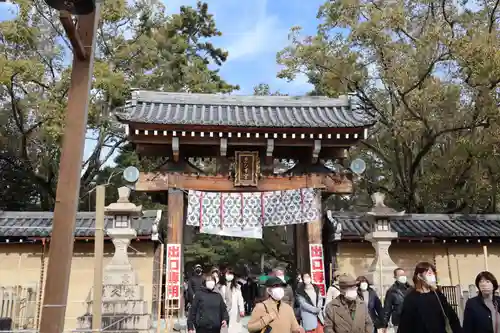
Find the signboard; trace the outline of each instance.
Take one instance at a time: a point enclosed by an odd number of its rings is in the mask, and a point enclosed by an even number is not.
[[[235,171],[234,186],[250,186],[255,187],[258,185],[258,181],[260,173],[260,161],[258,152],[239,151],[235,153],[235,160],[234,169]]]
[[[167,244],[166,253],[166,283],[165,308],[170,309],[179,309],[180,305],[181,289],[181,244]]]
[[[311,244],[309,245],[311,272],[311,282],[319,287],[320,294],[322,297],[326,297],[326,291],[325,270],[323,248],[322,244]]]

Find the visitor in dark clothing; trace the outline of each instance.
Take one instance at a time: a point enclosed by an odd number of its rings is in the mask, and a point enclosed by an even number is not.
[[[364,276],[360,276],[356,279],[358,290],[357,288],[358,295],[364,302],[368,309],[372,322],[374,326],[374,333],[376,333],[378,329],[385,327],[384,324],[383,310],[381,301],[375,290],[370,286],[368,279]]]
[[[395,281],[393,285],[387,290],[386,295],[384,302],[383,319],[383,327],[387,327],[390,320],[395,328],[395,332],[399,324],[404,298],[410,287],[407,280],[406,272],[402,268],[398,268],[394,270],[394,277]]]
[[[242,295],[244,299],[245,305],[245,311],[247,315],[250,315],[253,309],[255,302],[256,297],[257,299],[258,293],[258,286],[256,282],[250,277],[248,277],[246,282],[242,287]]]
[[[192,304],[195,293],[201,289],[203,281],[203,277],[202,275],[203,271],[201,265],[197,264],[194,268],[194,272],[190,279],[189,280],[187,294],[187,302]]]
[[[216,283],[214,277],[208,275],[203,282],[203,287],[197,292],[192,304],[188,313],[187,323],[188,333],[195,333],[220,333],[221,329],[227,327],[229,321],[229,317],[225,303],[220,293],[214,290]]]
[[[475,284],[479,291],[478,295],[469,299],[466,304],[464,313],[463,328],[464,333],[496,333],[500,332],[500,297],[493,295],[498,288],[498,281],[492,273],[485,271],[478,274],[475,280]]]
[[[449,304],[446,298],[441,292],[437,290],[436,277],[436,270],[434,266],[427,262],[423,262],[416,265],[413,277],[415,288],[410,291],[405,297],[397,333],[462,333],[462,329],[457,315],[453,309]]]

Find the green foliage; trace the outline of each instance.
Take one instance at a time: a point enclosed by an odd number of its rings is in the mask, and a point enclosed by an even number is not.
[[[152,6],[146,1],[109,0],[104,7],[98,31],[93,82],[90,99],[88,123],[89,138],[95,145],[88,158],[84,161],[81,179],[81,191],[84,198],[95,185],[97,176],[105,164],[124,143],[123,131],[110,114],[117,107],[121,107],[129,97],[132,88],[172,91],[213,92],[228,92],[239,88],[225,82],[218,74],[218,68],[227,59],[228,53],[210,43],[213,37],[221,36],[206,3],[198,2],[196,8],[182,7],[179,14],[167,16],[162,5]],[[43,210],[53,209],[57,179],[60,145],[63,133],[68,90],[70,85],[69,44],[55,11],[50,10],[42,0],[29,1],[21,0],[18,16],[11,20],[0,22],[0,98],[3,102],[0,106],[1,123],[0,130],[0,162],[9,168],[8,175],[20,175],[33,184]],[[83,207],[92,208],[87,199],[83,198]],[[127,151],[127,158],[134,159],[134,153]]]
[[[367,174],[360,182],[361,190],[382,190],[388,193],[395,206],[410,212],[496,212],[497,187],[500,179],[494,171],[498,166],[497,150],[499,117],[500,47],[499,10],[498,3],[491,0],[479,3],[416,0],[382,2],[344,0],[328,1],[320,8],[318,16],[322,21],[315,36],[302,37],[299,28],[291,29],[291,45],[278,54],[278,62],[285,67],[278,76],[292,80],[299,73],[304,73],[315,87],[313,94],[333,96],[350,93],[355,106],[374,116],[379,121],[370,138],[354,153],[363,155],[369,166]]]
[[[269,85],[264,83],[261,83],[254,87],[254,95],[259,96],[287,96],[287,94],[283,94],[278,91],[273,92],[272,93]]]

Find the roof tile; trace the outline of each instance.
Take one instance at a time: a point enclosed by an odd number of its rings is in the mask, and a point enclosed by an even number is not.
[[[398,237],[419,238],[467,238],[482,237],[486,238],[495,237],[500,237],[500,215],[457,215],[435,214],[412,214],[399,217],[390,218],[392,230],[398,232]],[[370,226],[363,216],[356,214],[342,213],[332,214],[336,220],[342,224],[342,237],[353,238],[357,237],[362,238],[370,231]]]
[[[361,127],[373,125],[374,119],[360,110],[351,108],[351,104],[346,96],[335,99],[323,97],[258,96],[231,96],[208,94],[173,93],[146,91],[134,91],[132,102],[128,102],[122,113],[118,114],[119,121],[156,124],[191,125],[209,125],[259,127],[293,127],[316,128],[343,127]]]
[[[0,212],[0,237],[49,237],[52,230],[52,226],[53,212],[6,212]],[[78,212],[76,219],[75,237],[93,237],[95,226],[95,212]],[[143,216],[133,219],[132,225],[137,231],[137,236],[151,236],[153,224],[157,222],[158,211],[152,210],[143,212]],[[112,221],[112,217],[106,217],[105,224],[105,229],[111,227]]]

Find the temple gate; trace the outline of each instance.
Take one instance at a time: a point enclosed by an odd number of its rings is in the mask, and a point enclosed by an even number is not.
[[[257,96],[234,96],[144,91],[134,91],[132,98],[118,118],[125,126],[127,136],[140,156],[168,157],[167,162],[155,172],[141,174],[136,185],[136,191],[168,193],[167,267],[167,271],[174,269],[177,276],[182,278],[182,242],[185,223],[198,224],[202,228],[215,219],[208,219],[204,207],[218,201],[221,208],[214,216],[222,232],[226,227],[226,217],[222,202],[235,201],[234,194],[241,194],[241,201],[237,206],[241,211],[238,216],[249,225],[238,225],[243,230],[253,223],[252,217],[260,217],[252,229],[253,237],[258,237],[259,228],[274,224],[272,217],[290,213],[291,208],[272,206],[277,195],[289,197],[290,202],[299,202],[290,219],[286,223],[295,225],[297,266],[300,270],[313,272],[314,283],[325,286],[325,258],[329,263],[329,255],[323,252],[321,195],[352,193],[352,176],[345,165],[346,151],[361,139],[366,139],[374,120],[355,105],[349,96],[333,99],[322,97]],[[175,302],[177,308],[183,309],[181,282],[168,280],[166,298]],[[211,170],[199,166],[210,159]],[[331,165],[344,166],[335,170]],[[319,211],[306,217],[305,213]],[[198,204],[199,212],[193,209]]]

